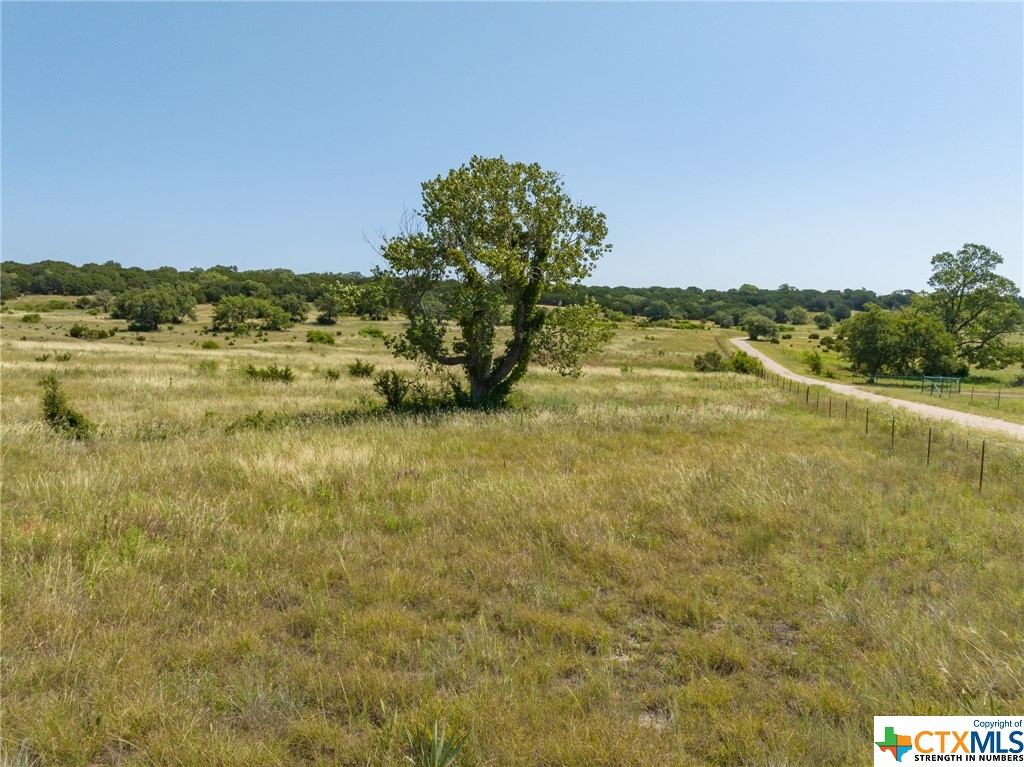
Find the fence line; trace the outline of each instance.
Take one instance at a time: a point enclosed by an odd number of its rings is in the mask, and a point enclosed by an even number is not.
[[[909,415],[892,408],[888,414],[876,412],[873,418],[870,404],[864,404],[864,437],[869,438],[872,432],[871,424],[881,417],[889,428],[889,453],[895,454],[897,447],[897,431],[906,436],[919,438],[901,442],[911,454],[919,449],[926,467],[931,467],[936,446],[946,446],[945,457],[939,456],[939,464],[947,468],[958,468],[961,474],[972,463],[974,467],[972,474],[977,477],[977,492],[984,492],[987,468],[998,476],[1007,470],[1010,477],[1024,477],[1024,452],[1008,446],[990,445],[984,437],[979,448],[972,454],[969,437],[959,438],[955,429],[947,433],[936,429],[931,422],[927,422],[927,437],[923,432],[926,423],[922,416]],[[796,395],[796,402],[809,412],[824,413],[820,406],[821,388],[765,371],[761,375],[762,380],[783,392]],[[857,404],[844,397],[842,425],[851,421],[851,410],[856,415]],[[834,396],[830,393],[828,400],[827,419],[833,422]],[[972,459],[968,465],[957,459],[965,455]],[[815,400],[812,408],[810,398],[811,388],[815,388]],[[922,431],[918,433],[912,424],[915,420]],[[993,462],[993,449],[1001,456]]]

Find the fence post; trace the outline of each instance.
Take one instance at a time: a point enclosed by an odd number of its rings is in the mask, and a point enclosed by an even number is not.
[[[997,408],[999,408],[1001,399],[1001,389],[1000,389],[997,395]]]
[[[828,416],[831,421],[832,413],[832,398],[830,395],[829,400],[829,405]]]
[[[928,433],[928,442],[927,451],[926,466],[930,466],[930,458],[932,446],[932,428],[930,425]]]
[[[983,439],[981,454],[981,464],[979,480],[979,493],[982,491],[984,475],[985,452],[986,444],[986,440]]]
[[[819,408],[820,396],[820,392],[816,391],[816,401],[815,408],[816,412],[817,412]]]
[[[805,404],[809,404],[809,393],[810,387],[811,386],[807,385],[805,396]]]
[[[970,400],[970,404],[973,404],[974,393],[975,391],[976,385],[972,385],[971,395]]]
[[[865,414],[865,435],[869,434],[868,433],[869,419],[869,407],[866,407]]]
[[[845,412],[844,419],[847,420],[849,419],[849,400],[845,401]]]
[[[895,427],[895,415],[892,416],[891,439],[891,449],[894,449]]]

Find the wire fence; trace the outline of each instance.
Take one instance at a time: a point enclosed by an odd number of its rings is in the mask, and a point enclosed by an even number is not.
[[[1011,490],[1024,501],[1024,450],[999,440],[972,435],[957,428],[945,428],[907,411],[840,395],[826,387],[804,384],[765,370],[761,378],[768,384],[792,396],[797,406],[835,423],[837,427],[861,435],[873,444],[894,454],[898,452],[919,457],[924,470],[953,474],[974,484],[977,492],[984,492],[986,484],[996,480],[1010,483]]]

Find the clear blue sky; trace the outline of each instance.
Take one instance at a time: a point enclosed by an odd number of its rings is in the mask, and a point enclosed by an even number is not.
[[[731,287],[741,284],[924,289],[931,255],[972,241],[990,246],[1006,258],[1004,273],[1021,283],[1024,264],[1024,11],[1022,4],[702,4],[2,3],[3,258],[15,260],[119,261],[126,265],[286,267],[299,271],[369,271],[376,257],[364,238],[395,230],[404,210],[418,207],[420,183],[481,154],[534,162],[563,175],[571,195],[607,213],[613,248],[590,281],[599,284]]]

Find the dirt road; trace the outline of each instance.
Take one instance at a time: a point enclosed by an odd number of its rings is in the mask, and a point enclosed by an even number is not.
[[[841,394],[903,409],[932,419],[949,421],[965,427],[1024,440],[1024,426],[994,418],[952,410],[936,406],[888,397],[872,393],[851,385],[821,381],[796,374],[754,348],[748,343],[749,339],[735,339],[730,339],[733,344],[762,361],[766,369],[783,377],[806,384],[820,386]]]

